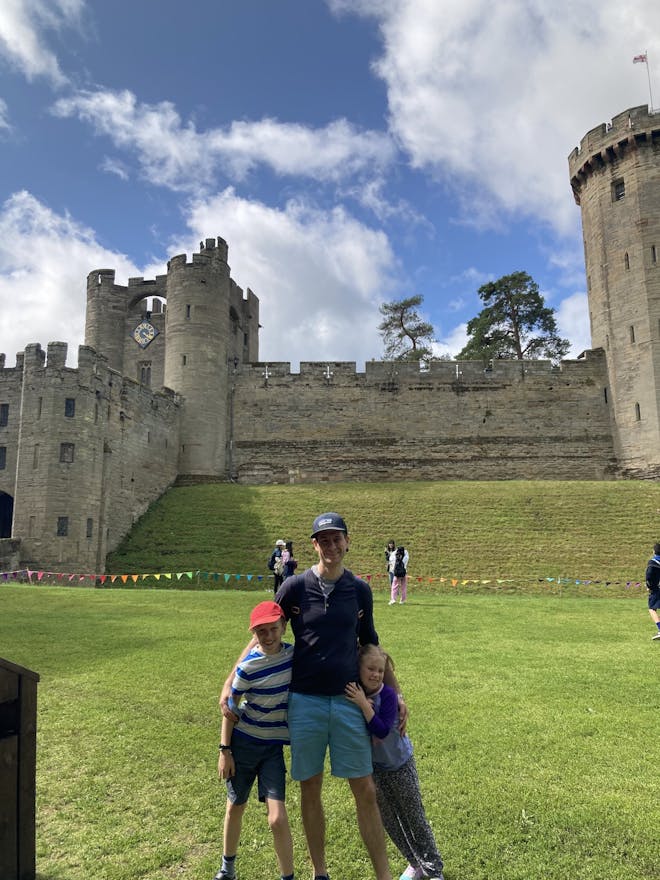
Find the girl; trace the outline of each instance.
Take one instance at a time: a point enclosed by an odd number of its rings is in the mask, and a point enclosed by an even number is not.
[[[383,683],[386,668],[394,668],[390,657],[378,645],[368,644],[361,647],[359,671],[361,686],[352,682],[346,686],[345,696],[362,710],[369,731],[372,735],[373,774],[384,827],[394,843],[409,863],[399,880],[420,880],[424,877],[443,880],[443,862],[423,807],[416,768],[412,752],[412,745],[408,737],[400,735],[398,727],[398,705],[396,692]]]

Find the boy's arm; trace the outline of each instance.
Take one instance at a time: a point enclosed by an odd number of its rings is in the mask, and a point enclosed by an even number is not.
[[[221,727],[221,734],[218,764],[218,775],[220,779],[228,779],[235,775],[235,764],[232,752],[230,748],[224,748],[224,746],[231,746],[232,735],[235,723],[231,718],[223,715]]]
[[[219,699],[220,708],[224,717],[233,719],[234,723],[238,720],[238,716],[233,713],[229,707],[229,698],[231,691],[231,687],[239,664],[258,642],[254,636],[239,656],[233,668],[222,687]]]

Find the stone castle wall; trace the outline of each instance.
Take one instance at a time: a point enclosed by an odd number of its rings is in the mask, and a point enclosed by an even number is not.
[[[20,538],[22,566],[103,572],[107,552],[115,546],[145,509],[177,478],[181,402],[172,392],[155,393],[108,368],[106,359],[84,346],[80,346],[78,369],[65,367],[67,348],[65,343],[51,343],[46,354],[39,345],[29,346],[14,367],[0,367],[0,401],[8,403],[7,425],[0,429],[0,445],[7,448],[6,467],[0,470],[0,491],[14,499],[12,536]]]
[[[489,371],[476,362],[434,362],[426,372],[413,363],[368,362],[364,373],[356,372],[354,363],[301,363],[299,374],[292,374],[288,363],[242,365],[234,378],[230,473],[238,482],[269,483],[317,482],[331,480],[506,479],[608,479],[616,473],[609,408],[605,400],[606,368],[603,352],[589,352],[584,360],[563,362],[558,369],[543,361],[523,363],[497,360]]]

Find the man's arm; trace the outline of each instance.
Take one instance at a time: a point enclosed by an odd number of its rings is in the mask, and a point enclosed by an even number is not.
[[[229,697],[231,693],[231,687],[234,680],[237,668],[239,664],[258,642],[254,636],[243,651],[242,651],[222,687],[219,699],[220,708],[224,717],[231,719],[235,722],[238,720],[238,716],[233,713],[229,707]]]
[[[388,661],[385,666],[384,679],[384,683],[393,689],[397,695],[399,711],[399,729],[402,736],[406,734],[407,723],[409,715],[408,707],[400,690],[400,687],[394,671],[393,665],[388,654]]]

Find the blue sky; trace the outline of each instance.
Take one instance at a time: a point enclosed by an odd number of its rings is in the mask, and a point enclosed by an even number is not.
[[[465,343],[465,324],[480,311],[479,285],[521,269],[535,277],[576,357],[590,343],[579,215],[568,182],[567,156],[586,132],[624,109],[649,102],[647,68],[631,58],[647,49],[652,82],[660,64],[660,5],[657,1],[547,0],[271,0],[131,0],[2,0],[0,7],[0,349],[13,366],[15,353],[31,342],[68,341],[70,366],[84,337],[85,275],[96,268],[116,268],[118,282],[161,274],[170,255],[196,252],[202,239],[219,235],[227,239],[233,278],[261,298],[261,360],[350,360],[359,363],[382,356],[378,304],[414,294],[424,296],[423,314],[435,327],[438,353],[455,355]]]

